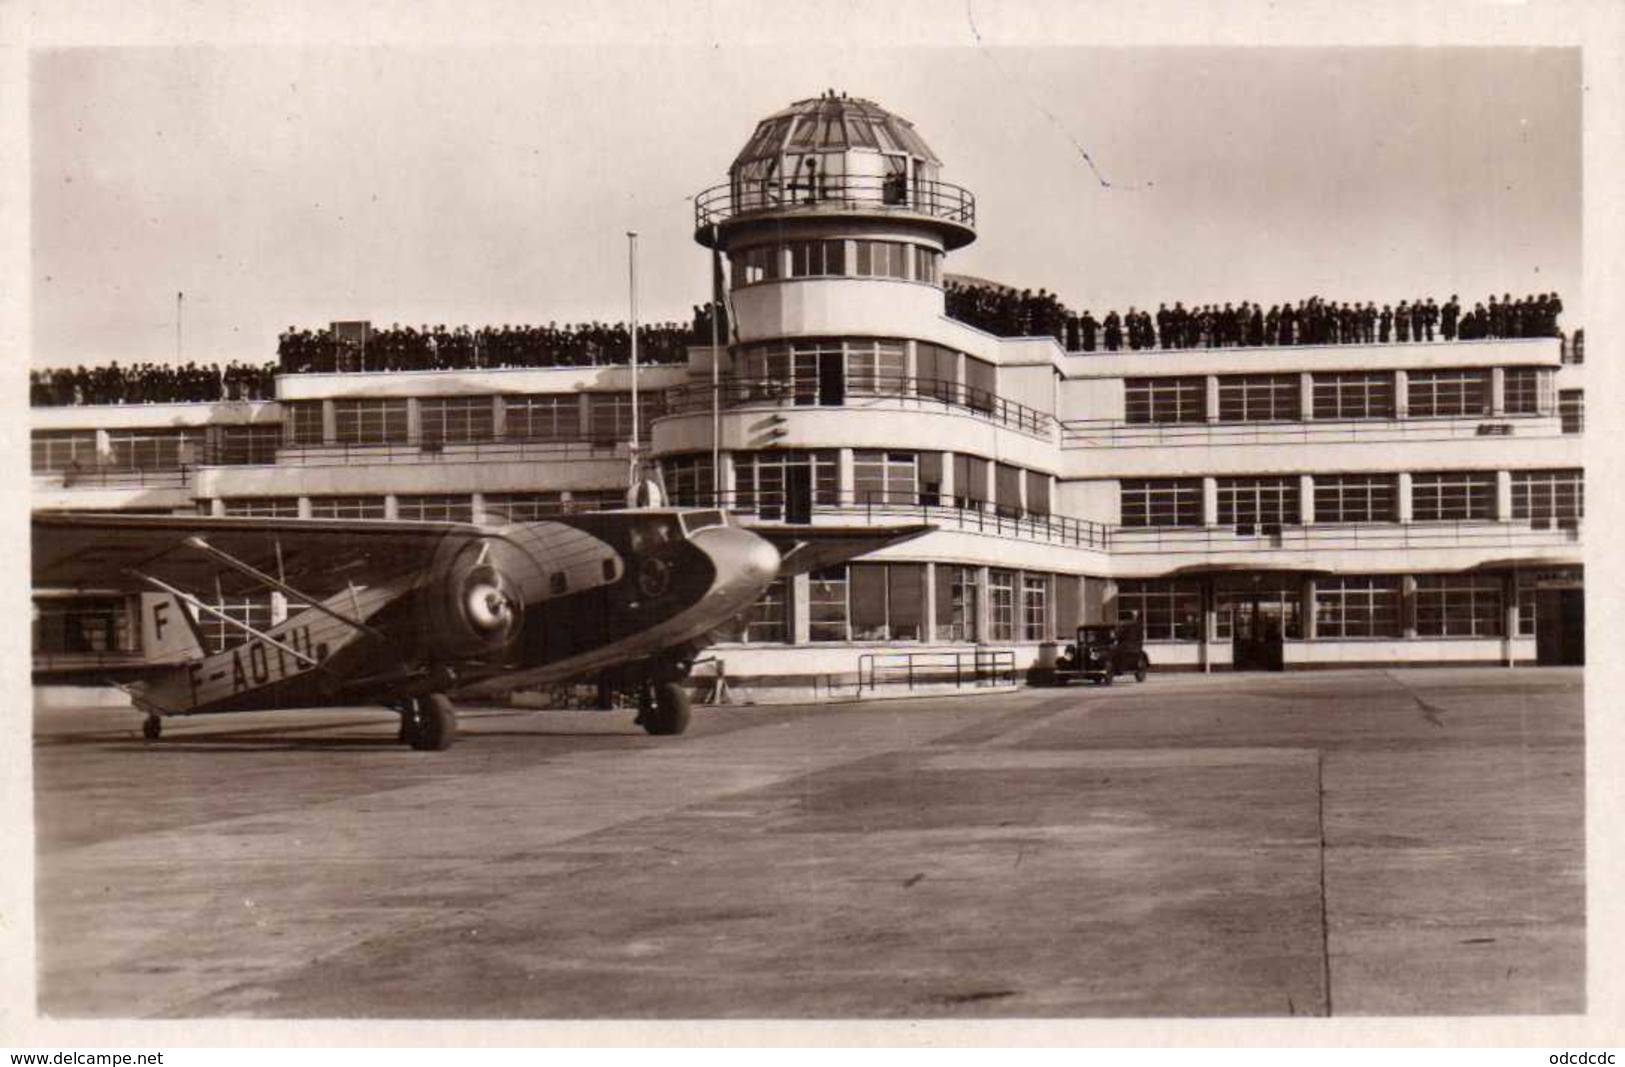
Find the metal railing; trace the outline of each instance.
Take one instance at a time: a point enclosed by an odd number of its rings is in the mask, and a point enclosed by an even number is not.
[[[1483,437],[1554,437],[1563,435],[1558,414],[1399,418],[1356,420],[1307,419],[1302,421],[1246,422],[1130,423],[1118,420],[1074,420],[1060,423],[1062,448],[1133,446],[1196,446],[1256,444],[1334,443],[1473,439]]]
[[[914,686],[952,684],[957,688],[1015,685],[1017,681],[1014,649],[977,648],[958,651],[864,653],[859,657],[858,688],[874,691],[880,684]]]
[[[277,449],[275,463],[305,466],[355,466],[495,461],[516,462],[558,462],[615,459],[627,436],[623,433],[589,440],[517,439],[495,438],[459,442],[384,443],[337,442],[325,444],[282,445]],[[236,462],[222,465],[242,466]]]
[[[1580,521],[1568,519],[1501,521],[1494,520],[1287,525],[1269,523],[1195,527],[1116,527],[1110,532],[1113,553],[1204,554],[1261,551],[1312,551],[1378,549],[1520,548],[1572,546],[1580,540]]]
[[[695,196],[695,231],[707,231],[711,226],[758,214],[851,209],[924,215],[971,228],[975,227],[975,198],[967,189],[948,182],[918,179],[911,183],[894,177],[819,174],[811,179],[776,177],[764,180],[741,180],[708,188]]]
[[[177,467],[145,468],[102,466],[79,467],[62,470],[33,470],[34,477],[59,479],[64,488],[101,488],[154,487],[185,488],[191,484],[191,467],[182,465]]]
[[[850,378],[839,391],[832,391],[827,404],[817,380],[748,380],[734,377],[721,380],[715,387],[719,393],[718,406],[724,409],[758,406],[843,407],[853,400],[891,401],[908,408],[940,408],[961,411],[1034,436],[1049,437],[1056,421],[1050,415],[985,390],[976,389],[954,381],[929,378],[897,376],[856,383]],[[667,389],[668,414],[692,414],[711,411],[713,385],[708,382],[697,382]]]
[[[983,501],[925,493],[903,494],[879,490],[845,493],[815,490],[810,504],[804,501],[799,506],[780,492],[700,494],[678,490],[671,493],[671,504],[682,507],[718,507],[733,510],[746,522],[774,523],[829,520],[861,519],[865,525],[898,520],[924,522],[948,530],[1046,542],[1052,544],[1101,550],[1108,549],[1111,529],[1103,524],[1061,515],[1031,512]]]

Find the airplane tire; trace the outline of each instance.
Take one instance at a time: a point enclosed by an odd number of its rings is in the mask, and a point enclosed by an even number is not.
[[[162,719],[155,715],[148,715],[143,722],[142,731],[144,739],[150,742],[159,740],[162,734]]]
[[[691,718],[691,703],[688,692],[679,684],[674,682],[664,682],[653,686],[652,702],[639,716],[641,724],[647,733],[654,736],[675,736],[685,732]]]
[[[439,692],[417,699],[414,715],[402,725],[407,742],[413,749],[423,751],[442,751],[449,748],[457,737],[457,723],[455,710],[449,698]]]
[[[1148,674],[1148,659],[1142,655],[1138,662],[1134,673],[1136,682],[1141,683],[1145,682]]]

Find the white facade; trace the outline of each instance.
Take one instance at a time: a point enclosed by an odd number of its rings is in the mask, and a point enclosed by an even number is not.
[[[735,506],[749,522],[830,525],[931,522],[936,531],[829,574],[801,576],[776,588],[716,649],[734,686],[848,692],[863,673],[911,654],[926,675],[1006,649],[1019,670],[1081,622],[1139,618],[1154,668],[1305,667],[1363,664],[1572,662],[1580,633],[1583,367],[1565,362],[1559,339],[1069,353],[1051,338],[998,338],[945,315],[941,275],[947,256],[974,237],[974,202],[938,179],[940,163],[917,144],[890,154],[883,186],[875,147],[823,148],[821,174],[863,175],[805,189],[774,175],[802,173],[804,158],[784,142],[778,169],[742,153],[727,188],[700,195],[695,237],[728,257],[733,328],[713,392],[710,348],[693,348],[687,366],[643,368],[644,441],[675,502]],[[275,403],[35,408],[35,506],[500,521],[562,508],[616,506],[627,486],[630,372],[625,366],[282,375]],[[187,445],[153,445],[158,470],[118,458],[139,433],[190,437]]]

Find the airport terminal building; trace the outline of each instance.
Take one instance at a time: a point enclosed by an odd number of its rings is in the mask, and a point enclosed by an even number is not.
[[[639,438],[672,503],[733,507],[747,524],[931,523],[934,532],[850,564],[776,583],[713,649],[735,690],[844,691],[898,664],[978,663],[998,654],[1021,670],[1084,622],[1139,619],[1154,669],[1288,669],[1370,664],[1557,664],[1583,659],[1583,349],[1557,337],[1074,350],[1052,336],[998,336],[945,313],[945,278],[954,252],[977,238],[974,195],[944,179],[941,163],[909,123],[869,102],[829,95],[800,102],[761,121],[720,185],[695,197],[695,238],[725,260],[730,325],[718,348],[698,342],[683,361],[639,369]],[[32,409],[33,506],[215,515],[522,521],[570,510],[625,506],[633,422],[630,366],[472,367],[424,370],[308,369],[276,376],[274,400],[37,406]],[[36,668],[53,676],[140,660],[143,637],[135,598],[112,590],[39,591],[35,611]],[[271,598],[222,605],[250,619],[282,610]]]

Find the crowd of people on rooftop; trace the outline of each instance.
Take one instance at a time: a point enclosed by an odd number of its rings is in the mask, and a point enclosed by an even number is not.
[[[1088,309],[1076,314],[1044,289],[1018,291],[998,286],[949,282],[947,289],[947,314],[998,336],[1052,336],[1070,352],[1253,346],[1396,343],[1562,336],[1557,323],[1563,305],[1556,293],[1533,294],[1514,301],[1510,294],[1492,295],[1467,309],[1454,294],[1441,306],[1433,298],[1400,300],[1397,305],[1330,301],[1317,296],[1265,307],[1249,301],[1186,307],[1180,302],[1160,305],[1155,313],[1131,307],[1122,315],[1114,309],[1098,320]]]
[[[1071,352],[1364,343],[1396,343],[1562,336],[1557,320],[1564,306],[1556,293],[1491,296],[1467,309],[1454,294],[1441,306],[1432,299],[1400,300],[1397,306],[1329,301],[1316,297],[1264,307],[1255,303],[1159,306],[1155,314],[1134,308],[1097,319],[1087,310],[1075,314],[1052,293],[950,281],[947,285],[947,314],[998,336],[1052,336]],[[264,364],[132,364],[31,370],[30,397],[32,405],[118,404],[275,399],[274,375],[284,373],[623,365],[630,361],[631,335],[626,323],[483,327],[330,327],[314,330],[290,328],[279,337],[277,361]],[[724,309],[713,324],[711,304],[696,306],[691,324],[664,322],[637,327],[640,364],[681,364],[690,345],[710,345],[714,333],[724,345],[731,341]]]
[[[187,363],[179,366],[146,362],[122,366],[116,360],[104,365],[30,370],[30,399],[32,406],[66,406],[88,404],[126,404],[274,399],[275,364],[254,365],[232,361],[226,365]]]
[[[284,373],[625,365],[631,361],[631,332],[627,323],[550,324],[465,327],[391,325],[387,328],[289,329],[278,337],[278,365]],[[661,322],[637,326],[639,364],[675,364],[685,362],[689,344],[710,343],[710,321],[697,307],[694,323]]]

